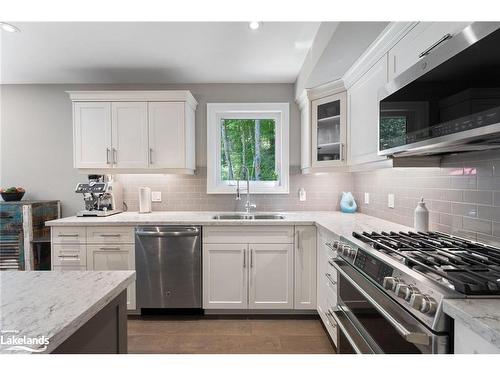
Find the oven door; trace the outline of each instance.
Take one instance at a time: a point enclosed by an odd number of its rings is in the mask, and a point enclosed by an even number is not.
[[[362,354],[381,353],[394,354],[449,353],[449,335],[438,335],[434,333],[376,286],[366,277],[349,263],[338,258],[330,262],[338,270],[338,311],[329,311],[337,322],[341,331],[339,349],[341,353],[347,353],[354,352]]]

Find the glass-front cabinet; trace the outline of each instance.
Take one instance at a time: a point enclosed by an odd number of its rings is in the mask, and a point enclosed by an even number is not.
[[[312,143],[311,152],[312,167],[327,167],[340,166],[346,164],[346,91],[333,95],[311,101],[311,115],[312,129],[311,139]]]

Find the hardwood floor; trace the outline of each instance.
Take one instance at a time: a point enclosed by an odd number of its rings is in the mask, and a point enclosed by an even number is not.
[[[145,316],[141,317],[129,317],[128,324],[128,353],[181,354],[323,354],[334,353],[334,349],[318,318],[314,317],[263,317],[259,316],[245,317],[234,317],[178,316],[174,317],[164,316]]]

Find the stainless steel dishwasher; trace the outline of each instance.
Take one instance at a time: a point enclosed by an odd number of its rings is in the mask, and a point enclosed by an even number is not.
[[[136,287],[137,308],[202,308],[201,269],[201,227],[195,226],[141,226],[136,228],[135,235]]]

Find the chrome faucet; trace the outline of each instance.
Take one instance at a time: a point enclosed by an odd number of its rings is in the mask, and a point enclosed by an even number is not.
[[[250,175],[248,167],[244,166],[242,166],[243,171],[246,178],[246,197],[245,207],[246,213],[250,213],[252,208],[256,208],[256,204],[254,204],[250,203]],[[237,200],[241,200],[241,194],[240,181],[238,178],[237,183],[236,195],[235,199]]]

